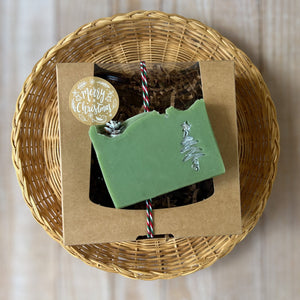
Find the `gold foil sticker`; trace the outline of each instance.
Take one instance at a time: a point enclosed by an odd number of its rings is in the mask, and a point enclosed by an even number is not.
[[[69,95],[69,106],[72,113],[79,121],[87,125],[101,125],[106,123],[113,119],[117,112],[119,107],[119,98],[117,92],[113,86],[107,81],[103,79],[98,77],[90,76],[91,77],[86,77],[78,81],[72,88]]]

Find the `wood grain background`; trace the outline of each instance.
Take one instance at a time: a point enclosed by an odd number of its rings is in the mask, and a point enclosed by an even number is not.
[[[157,299],[300,299],[300,261],[299,257],[300,241],[300,191],[299,187],[300,153],[300,60],[300,0],[179,0],[175,1],[159,0],[7,0],[0,0],[0,60],[1,64],[0,89],[0,218],[1,234],[0,277],[0,299],[9,299]],[[83,24],[99,18],[138,9],[155,9],[197,19],[216,29],[247,53],[260,70],[270,90],[277,109],[281,135],[281,154],[278,173],[272,193],[264,213],[256,228],[228,255],[209,268],[184,277],[165,281],[144,282],[129,279],[92,268],[70,255],[46,234],[33,218],[22,197],[11,161],[11,149],[10,142],[11,126],[16,100],[25,79],[38,59],[60,39]]]

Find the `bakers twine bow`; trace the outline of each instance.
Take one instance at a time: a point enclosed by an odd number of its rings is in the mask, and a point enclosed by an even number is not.
[[[144,61],[141,61],[140,64],[141,74],[142,84],[143,96],[143,100],[144,112],[149,112],[149,98],[148,91],[147,72],[146,65]],[[146,204],[147,224],[147,238],[153,238],[154,236],[153,222],[152,203],[152,199],[148,199],[147,201],[146,199]]]

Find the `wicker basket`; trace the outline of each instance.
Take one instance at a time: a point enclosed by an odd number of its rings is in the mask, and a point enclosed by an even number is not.
[[[279,152],[279,131],[274,106],[267,88],[260,73],[245,54],[214,30],[197,21],[154,11],[136,11],[131,13],[118,15],[108,18],[98,20],[83,26],[63,39],[50,49],[34,67],[32,72],[25,82],[17,102],[12,134],[13,161],[26,203],[28,204],[34,217],[43,228],[68,251],[88,264],[106,271],[115,272],[132,278],[149,279],[170,278],[188,274],[208,266],[231,251],[255,226],[263,211],[275,177]],[[142,60],[154,62],[214,60],[236,60],[236,85],[239,143],[240,178],[243,234],[234,235],[172,239],[154,239],[124,242],[74,246],[63,246],[62,239],[61,190],[59,156],[56,75],[55,69],[57,62],[114,62],[123,63]]]

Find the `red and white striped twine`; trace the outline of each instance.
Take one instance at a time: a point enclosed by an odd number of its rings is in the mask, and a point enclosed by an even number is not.
[[[143,100],[144,112],[149,112],[149,98],[148,91],[147,72],[146,65],[144,61],[141,61],[140,64],[142,82],[143,96]],[[147,224],[147,238],[152,238],[154,237],[153,220],[152,203],[152,199],[148,199],[147,201],[146,199],[146,204]]]

